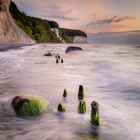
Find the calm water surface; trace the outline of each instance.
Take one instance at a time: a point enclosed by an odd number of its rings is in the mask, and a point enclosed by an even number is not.
[[[75,52],[71,54],[64,54],[67,45],[61,45],[48,44],[46,45],[33,45],[35,46],[21,48],[17,50],[10,50],[6,52],[0,52],[0,140],[56,140],[86,140],[90,139],[95,140],[140,140],[140,48],[134,46],[88,45],[79,45],[85,50],[82,52]],[[11,101],[13,97],[23,93],[30,93],[44,97],[49,100],[49,108],[47,112],[40,117],[26,118],[20,118],[16,116],[10,105]],[[90,112],[90,103],[94,100],[98,101],[100,105],[101,123],[100,128],[95,128],[89,124]],[[83,84],[85,88],[85,99],[88,107],[86,114],[82,115],[77,113],[78,104],[77,93],[79,84]],[[50,51],[55,53],[59,52],[64,58],[64,64],[55,64],[55,57],[46,57],[42,55]],[[62,115],[57,112],[57,106],[59,102],[64,103],[68,111]],[[68,97],[64,100],[62,96],[64,88],[67,88],[68,92]]]

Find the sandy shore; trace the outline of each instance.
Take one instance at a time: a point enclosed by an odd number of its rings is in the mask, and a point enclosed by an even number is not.
[[[0,43],[0,51],[6,51],[10,49],[14,49],[20,47],[33,45],[35,44],[31,44],[19,43],[11,43],[7,42],[9,43]]]

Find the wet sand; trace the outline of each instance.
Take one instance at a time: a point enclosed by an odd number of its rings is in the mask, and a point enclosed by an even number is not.
[[[4,43],[0,43],[0,51],[6,51],[10,49],[16,49],[20,47],[26,46],[30,46],[35,44],[30,44],[26,43],[28,44],[24,43],[11,43],[7,42],[7,44],[5,41]]]

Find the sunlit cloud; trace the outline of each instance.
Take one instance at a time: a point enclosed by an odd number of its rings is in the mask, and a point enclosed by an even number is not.
[[[97,32],[103,32],[105,31],[110,32],[114,31],[115,32],[123,31],[136,30],[140,29],[140,17],[139,15],[140,11],[139,4],[140,6],[140,1],[124,0],[125,1],[119,0],[72,0],[68,1],[64,0],[42,0],[38,1],[32,0],[12,0],[17,4],[20,9],[20,10],[25,11],[28,15],[43,18],[43,19],[54,20],[58,22],[60,26],[61,27],[77,29],[84,30],[82,31],[94,33]]]
[[[87,25],[91,26],[89,25],[98,25],[111,24],[120,22],[128,20],[132,20],[136,18],[134,17],[127,16],[123,17],[113,16],[113,17],[105,19],[92,22],[87,24]]]

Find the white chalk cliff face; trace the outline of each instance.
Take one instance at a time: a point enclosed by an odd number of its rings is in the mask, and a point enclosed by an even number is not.
[[[10,0],[0,0],[0,42],[12,42],[27,43],[34,43],[34,41],[23,31],[16,25],[9,12],[9,10]]]
[[[82,36],[75,36],[74,39],[74,43],[87,43],[87,38]]]
[[[59,32],[59,28],[51,28],[51,32],[52,30],[60,40],[64,43],[66,42],[60,37]]]

